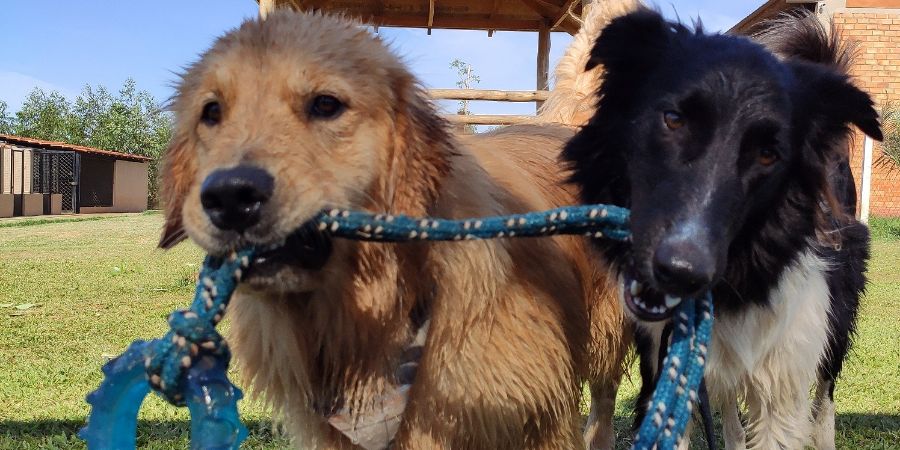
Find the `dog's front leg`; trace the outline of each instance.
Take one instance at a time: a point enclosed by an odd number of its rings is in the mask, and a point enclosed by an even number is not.
[[[726,450],[746,450],[746,435],[742,424],[740,420],[739,407],[735,393],[729,393],[721,406],[722,421],[724,430],[724,444]]]
[[[747,396],[749,441],[747,448],[757,450],[782,449],[802,449],[809,441],[811,422],[809,418],[809,405],[808,394],[811,383],[795,379],[793,383],[784,379],[779,383],[751,386]]]
[[[589,415],[585,426],[584,437],[586,448],[590,450],[612,450],[615,445],[615,434],[613,420],[618,383],[614,380],[604,380],[590,383],[591,399],[591,406]]]
[[[833,388],[833,382],[819,377],[812,410],[815,422],[813,439],[816,450],[833,450],[836,448],[835,443],[835,406],[832,398],[830,392]]]

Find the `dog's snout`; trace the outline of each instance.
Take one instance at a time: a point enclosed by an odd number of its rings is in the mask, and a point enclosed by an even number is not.
[[[655,280],[662,290],[673,295],[685,296],[695,294],[702,290],[707,289],[712,282],[715,275],[715,259],[707,248],[695,240],[680,238],[670,238],[662,241],[655,251],[653,258],[653,272]]]
[[[223,230],[231,230],[242,232],[258,223],[260,219],[262,206],[270,199],[274,190],[274,180],[268,172],[260,168],[247,166],[239,166],[234,168],[217,170],[210,174],[204,181],[201,187],[201,205],[212,223],[217,227]]]

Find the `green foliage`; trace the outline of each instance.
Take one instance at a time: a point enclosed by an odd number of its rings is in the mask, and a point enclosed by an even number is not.
[[[0,134],[10,134],[13,132],[14,122],[14,117],[9,115],[8,110],[8,106],[6,102],[0,99]]]
[[[16,114],[16,118],[14,126],[14,134],[41,139],[70,142],[70,138],[74,124],[70,112],[71,106],[68,100],[61,94],[55,91],[48,94],[38,87],[30,92],[20,110]]]
[[[884,140],[881,144],[882,153],[876,161],[877,165],[884,166],[893,169],[900,168],[900,105],[888,102],[883,105],[881,113],[882,126],[884,133]]]
[[[117,94],[110,93],[104,86],[93,87],[87,84],[73,102],[69,102],[66,98],[57,92],[46,93],[37,87],[31,92],[14,119],[10,119],[9,126],[13,134],[29,137],[58,141],[145,156],[152,159],[149,170],[149,193],[148,204],[151,208],[158,206],[158,179],[159,160],[171,135],[171,115],[162,109],[156,99],[147,91],[139,91],[133,79],[127,79]],[[0,131],[4,128],[5,103],[0,105]]]
[[[455,85],[461,89],[472,89],[474,85],[481,83],[480,77],[475,74],[471,65],[459,59],[454,59],[450,64],[450,68],[456,70],[459,78]],[[468,115],[472,113],[468,108],[469,100],[460,100],[457,114],[462,115]],[[475,126],[466,124],[465,128],[468,133],[475,133]]]

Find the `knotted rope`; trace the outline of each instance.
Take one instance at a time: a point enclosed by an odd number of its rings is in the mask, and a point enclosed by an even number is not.
[[[189,406],[191,414],[191,449],[236,448],[246,438],[247,430],[240,422],[236,406],[243,393],[225,376],[231,353],[215,327],[223,316],[231,296],[257,250],[250,248],[234,252],[226,258],[207,256],[202,268],[191,307],[169,316],[170,331],[162,338],[147,342],[135,341],[122,355],[103,366],[105,377],[99,388],[86,397],[91,409],[87,424],[79,434],[91,449],[135,448],[137,414],[141,403],[151,387],[175,406]],[[446,241],[578,234],[621,241],[630,239],[627,209],[612,206],[593,205],[565,207],[547,211],[505,216],[459,220],[420,218],[338,210],[327,211],[316,218],[320,229],[335,237],[378,242]],[[639,429],[634,449],[673,448],[681,438],[697,397],[696,393],[702,377],[712,324],[712,302],[709,295],[697,301],[686,299],[676,310],[676,323],[669,350],[652,402],[652,408]]]

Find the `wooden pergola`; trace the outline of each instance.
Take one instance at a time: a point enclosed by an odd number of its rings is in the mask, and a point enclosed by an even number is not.
[[[517,102],[542,102],[548,96],[550,32],[557,31],[575,34],[581,26],[581,19],[594,0],[256,0],[259,5],[260,16],[264,17],[276,8],[291,8],[296,10],[340,13],[357,18],[376,27],[424,28],[431,34],[431,29],[485,30],[490,38],[495,31],[538,32],[536,84],[536,91],[510,91],[462,89],[431,89],[432,96],[437,99],[508,101]],[[455,116],[449,117],[452,121],[473,124],[505,124],[519,122],[528,118],[524,116]]]

